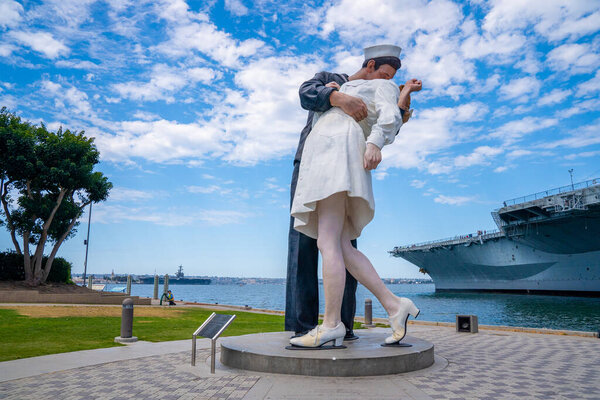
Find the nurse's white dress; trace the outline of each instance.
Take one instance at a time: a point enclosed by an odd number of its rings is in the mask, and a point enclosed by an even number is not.
[[[291,214],[294,218],[294,229],[316,240],[318,233],[318,219],[316,213],[317,202],[339,192],[347,193],[346,207],[352,239],[359,237],[363,228],[373,219],[375,206],[372,189],[371,172],[363,168],[363,158],[367,143],[373,143],[381,149],[384,145],[392,143],[402,124],[402,119],[397,103],[400,89],[390,80],[378,79],[374,80],[352,80],[343,85],[339,91],[362,99],[368,107],[368,117],[359,123],[335,106],[319,116],[313,124],[313,128],[306,140],[303,150],[296,189],[292,204]]]

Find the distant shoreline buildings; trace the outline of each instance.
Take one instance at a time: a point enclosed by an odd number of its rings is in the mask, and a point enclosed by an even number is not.
[[[211,285],[239,285],[262,284],[285,284],[286,278],[268,278],[252,277],[248,278],[240,277],[197,276],[189,276],[182,279],[199,280],[209,280]],[[92,274],[95,283],[101,283],[105,284],[116,283],[126,283],[128,275],[114,274]],[[430,279],[420,278],[381,278],[385,284],[429,284],[434,282]],[[154,275],[136,275],[132,274],[132,283],[137,284],[149,284],[153,283]],[[72,278],[75,283],[82,283],[82,274],[73,274]],[[169,274],[169,283],[176,286],[179,282],[173,275]],[[164,279],[164,275],[159,275],[159,278],[162,278],[160,282]],[[321,279],[318,283],[322,283]]]

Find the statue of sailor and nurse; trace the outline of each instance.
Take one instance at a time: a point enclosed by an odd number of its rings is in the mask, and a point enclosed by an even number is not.
[[[399,87],[392,80],[401,65],[399,47],[391,45],[378,45],[364,49],[365,60],[360,69],[353,75],[325,72],[318,73],[300,86],[301,106],[309,111],[307,123],[302,131],[295,159],[291,187],[291,219],[289,237],[286,300],[285,329],[296,333],[289,341],[292,346],[316,348],[333,348],[341,346],[344,340],[354,340],[353,323],[356,307],[355,294],[358,281],[374,294],[388,314],[392,332],[385,340],[386,344],[397,344],[405,337],[409,314],[416,318],[420,311],[410,299],[396,296],[384,284],[369,259],[356,248],[356,241],[365,226],[373,219],[375,206],[370,172],[382,161],[381,148],[392,144],[402,125],[408,121],[411,115],[410,105],[411,93],[422,89],[421,80],[411,79]],[[317,269],[319,252],[322,258],[325,310],[322,324],[317,326],[319,311]]]

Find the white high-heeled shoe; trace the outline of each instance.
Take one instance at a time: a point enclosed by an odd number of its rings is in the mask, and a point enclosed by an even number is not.
[[[318,325],[306,334],[302,336],[293,338],[290,339],[290,344],[300,347],[320,347],[329,343],[338,346],[342,346],[344,337],[346,333],[346,329],[343,323],[341,322],[334,328],[326,328],[321,325]]]
[[[393,331],[392,335],[385,339],[385,344],[391,344],[400,342],[405,336],[408,317],[410,314],[415,318],[419,315],[420,311],[410,299],[402,297],[400,300],[400,307],[397,313],[389,317],[389,321]]]

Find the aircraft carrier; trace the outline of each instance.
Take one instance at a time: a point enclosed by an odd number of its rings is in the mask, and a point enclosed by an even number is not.
[[[600,297],[600,178],[505,201],[500,209],[491,212],[498,229],[493,231],[485,231],[429,242],[397,247],[390,252],[393,256],[403,258],[420,267],[421,272],[429,274],[433,280],[437,291],[487,291]]]

